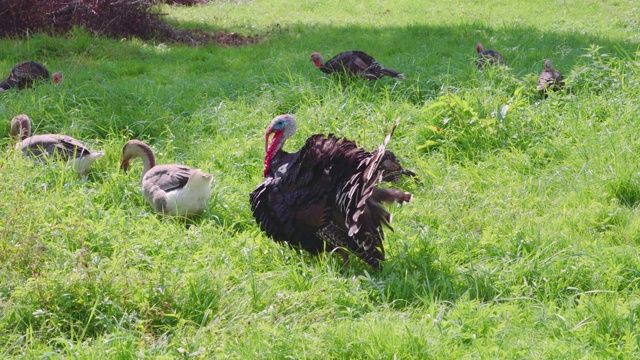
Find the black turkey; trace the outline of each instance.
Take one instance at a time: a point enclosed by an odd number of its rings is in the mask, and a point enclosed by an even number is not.
[[[400,181],[403,176],[408,176],[412,178],[417,182],[420,183],[420,181],[416,173],[403,167],[398,160],[394,153],[389,150],[385,150],[385,152],[380,162],[380,166],[383,170],[382,181],[396,183]]]
[[[4,91],[16,87],[22,89],[31,87],[36,80],[50,80],[49,72],[44,65],[36,62],[26,61],[28,62],[22,62],[14,66],[11,71],[9,77],[0,83],[0,91]],[[51,79],[57,84],[62,79],[62,75],[59,71],[53,74]]]
[[[476,49],[478,53],[478,56],[476,61],[476,65],[479,69],[483,69],[484,66],[491,65],[489,66],[496,65],[507,65],[502,55],[498,52],[494,50],[490,49],[485,50],[482,44],[478,42]]]
[[[325,63],[321,54],[317,52],[311,53],[311,61],[323,72],[328,74],[339,73],[354,76],[359,76],[369,80],[376,80],[383,76],[388,76],[399,79],[405,79],[404,74],[392,69],[385,68],[380,64],[371,56],[361,51],[346,51],[338,54]]]
[[[275,240],[315,253],[343,249],[350,251],[374,268],[380,268],[380,262],[384,260],[383,225],[390,228],[391,214],[382,207],[382,202],[406,203],[412,199],[412,194],[394,189],[376,187],[383,177],[384,169],[381,165],[387,144],[399,120],[376,151],[370,152],[358,147],[353,141],[331,135],[326,136],[319,134],[311,136],[298,152],[288,153],[282,150],[283,144],[297,130],[294,116],[286,114],[274,118],[265,135],[264,179],[250,195],[251,210],[262,230]],[[269,144],[269,138],[271,134],[275,135]]]
[[[548,90],[552,90],[555,91],[560,89],[564,84],[563,77],[558,70],[553,69],[551,60],[547,59],[545,62],[545,68],[539,76],[537,84],[536,90],[540,91],[543,95],[546,95]]]

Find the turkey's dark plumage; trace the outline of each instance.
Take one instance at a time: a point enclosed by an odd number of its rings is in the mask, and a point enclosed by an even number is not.
[[[555,91],[560,89],[564,84],[563,77],[558,70],[553,69],[551,60],[545,60],[545,68],[539,76],[536,89],[542,93],[542,94],[546,95],[548,90],[552,90]]]
[[[378,268],[384,259],[383,235],[383,225],[390,226],[391,214],[382,207],[382,202],[394,202],[403,203],[411,200],[412,194],[393,189],[384,189],[376,187],[383,177],[385,169],[381,164],[385,154],[385,148],[393,130],[377,150],[370,152],[358,147],[354,142],[331,135],[312,135],[301,149],[294,153],[284,152],[281,147],[285,139],[293,133],[285,128],[295,121],[291,115],[283,115],[275,118],[267,133],[276,132],[265,160],[265,178],[250,195],[251,209],[262,230],[278,242],[285,242],[313,253],[338,249],[347,249],[372,266]],[[269,151],[274,151],[273,157],[269,157]]]
[[[22,89],[31,87],[36,80],[50,80],[49,72],[44,65],[36,62],[26,61],[28,62],[22,62],[14,66],[11,71],[9,77],[0,83],[0,91],[7,90],[16,87]],[[53,80],[57,83],[61,77],[60,73],[55,73]]]
[[[497,65],[507,65],[502,55],[498,52],[494,50],[490,49],[485,50],[482,44],[478,43],[476,48],[478,55],[476,62],[476,66],[481,69],[485,66],[490,65],[488,66]]]
[[[374,80],[384,76],[389,76],[394,78],[403,79],[405,78],[404,74],[392,69],[386,68],[381,65],[371,56],[361,51],[345,51],[336,55],[324,64],[321,54],[315,52],[311,54],[311,59],[318,68],[323,72],[328,74],[337,73],[341,73],[353,76],[359,76],[370,80]]]
[[[381,164],[380,165],[383,171],[382,181],[395,183],[399,182],[402,176],[408,176],[413,178],[416,182],[421,183],[416,173],[403,167],[398,160],[394,153],[389,150],[385,150],[385,152],[381,160]]]

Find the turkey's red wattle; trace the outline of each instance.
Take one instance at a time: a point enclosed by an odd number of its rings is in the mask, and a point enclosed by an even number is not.
[[[270,128],[265,135],[265,145],[266,153],[264,161],[264,165],[263,176],[266,178],[270,170],[270,164],[273,157],[282,146],[284,139],[284,131],[280,130],[272,131]],[[270,144],[269,143],[269,138],[271,133],[275,134]]]

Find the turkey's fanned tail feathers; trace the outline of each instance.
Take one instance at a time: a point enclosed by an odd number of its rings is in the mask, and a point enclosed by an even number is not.
[[[399,118],[376,151],[370,152],[356,146],[355,142],[330,135],[312,135],[297,153],[287,153],[281,150],[271,157],[271,169],[262,183],[257,186],[250,196],[251,209],[262,230],[276,241],[287,243],[314,253],[345,248],[373,267],[379,268],[384,257],[383,226],[390,227],[392,216],[381,204],[385,202],[405,203],[411,200],[411,194],[393,189],[382,189],[377,187],[387,169],[382,165],[388,143],[399,122]]]

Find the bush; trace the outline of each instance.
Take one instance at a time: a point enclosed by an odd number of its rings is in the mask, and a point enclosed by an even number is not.
[[[0,36],[21,36],[29,32],[65,33],[75,26],[80,26],[97,35],[104,35],[117,38],[125,38],[137,37],[143,39],[158,38],[164,40],[173,38],[175,31],[161,20],[158,14],[152,12],[151,6],[155,4],[157,0],[7,0],[0,0]]]

